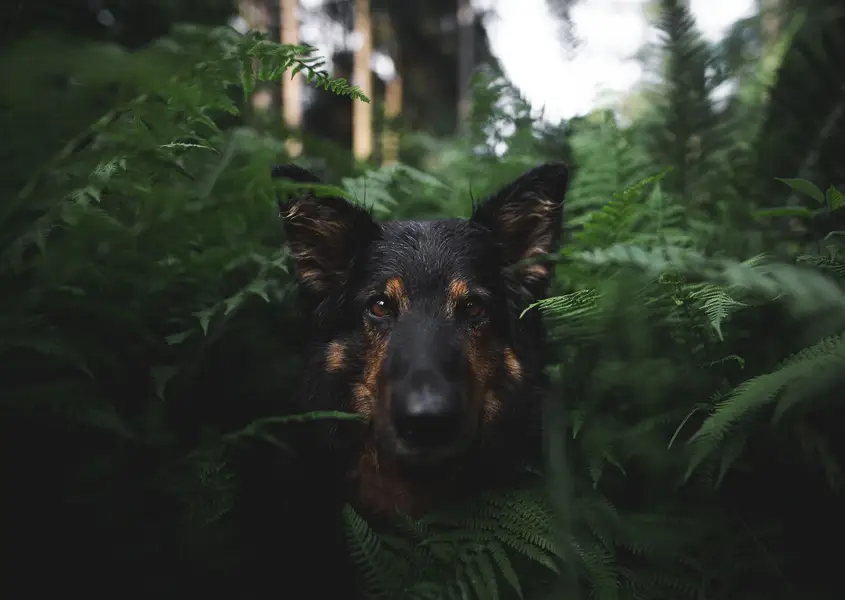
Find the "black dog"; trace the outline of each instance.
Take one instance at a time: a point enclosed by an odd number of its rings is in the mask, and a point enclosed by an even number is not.
[[[322,197],[306,191],[279,206],[299,281],[302,304],[312,327],[311,343],[306,350],[306,371],[297,395],[299,411],[346,410],[366,415],[370,427],[336,454],[341,473],[350,485],[347,498],[370,515],[398,511],[417,516],[473,490],[488,487],[539,450],[539,411],[544,384],[544,328],[536,310],[519,318],[525,307],[546,294],[554,267],[535,260],[557,250],[569,170],[560,163],[537,166],[474,207],[471,219],[375,222],[367,210],[338,197]],[[275,167],[274,177],[317,183],[315,176],[299,167]]]

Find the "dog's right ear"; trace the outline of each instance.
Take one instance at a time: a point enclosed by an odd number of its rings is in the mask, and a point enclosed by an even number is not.
[[[380,234],[380,229],[367,210],[340,197],[331,196],[319,198],[312,191],[305,191],[278,205],[300,283],[304,291],[313,296],[321,297],[332,293],[344,285],[351,275],[355,261]],[[287,179],[299,183],[321,183],[313,173],[295,165],[273,166],[272,175],[274,179]]]

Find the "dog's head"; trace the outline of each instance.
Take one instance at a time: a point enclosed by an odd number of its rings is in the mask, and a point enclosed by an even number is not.
[[[546,293],[554,267],[535,259],[557,251],[568,173],[564,164],[546,164],[528,172],[476,206],[470,219],[375,222],[366,210],[341,198],[301,194],[280,207],[299,281],[301,297],[314,323],[322,375],[339,380],[351,409],[370,417],[374,460],[421,470],[456,461],[521,400],[521,391],[535,386],[541,369],[542,326],[535,314],[520,320],[523,309]],[[304,181],[316,181],[311,175],[297,168],[277,169],[274,175]]]

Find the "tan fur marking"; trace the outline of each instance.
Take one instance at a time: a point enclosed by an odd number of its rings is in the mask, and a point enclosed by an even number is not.
[[[516,272],[517,276],[525,283],[532,282],[540,282],[548,279],[549,275],[548,269],[543,265],[536,264],[534,265],[528,265],[521,268]]]
[[[392,499],[396,497],[395,484],[388,486],[385,482],[377,450],[369,438],[359,459],[348,474],[349,478],[353,481],[356,489],[356,499],[365,509],[377,512],[393,512]],[[367,333],[370,340],[370,346],[366,355],[366,363],[359,382],[353,386],[353,411],[371,417],[371,430],[377,426],[376,421],[382,421],[386,412],[383,402],[378,402],[382,397],[379,388],[379,375],[387,349],[387,340],[371,327],[367,326]]]
[[[470,290],[468,283],[463,280],[454,280],[449,283],[448,290],[449,301],[453,304],[456,304],[462,300],[469,296]]]
[[[324,274],[320,271],[316,269],[301,269],[299,272],[299,279],[301,284],[315,291],[322,291],[326,286],[324,280]]]
[[[468,283],[463,280],[457,279],[451,281],[447,288],[447,292],[446,311],[447,315],[453,316],[461,303],[469,297],[470,293],[470,289]]]
[[[468,336],[465,348],[466,355],[468,359],[473,377],[476,382],[486,384],[493,375],[494,371],[494,365],[484,348],[482,332],[479,330],[475,330]]]
[[[390,466],[381,463],[377,450],[370,442],[362,453],[361,457],[352,474],[356,484],[356,501],[366,510],[373,513],[390,515],[398,511],[408,514],[416,513],[424,509],[419,497],[409,488],[408,484],[398,477]]]
[[[313,198],[309,198],[309,202],[299,202],[295,203],[283,214],[283,218],[299,227],[311,230],[323,236],[328,236],[344,229],[346,226],[342,223],[326,217],[325,212],[325,208],[318,205],[313,205]]]
[[[370,338],[370,346],[365,357],[366,362],[359,382],[353,385],[353,410],[358,413],[373,418],[378,417],[377,413],[384,412],[383,408],[377,412],[376,406],[379,395],[379,376],[387,349],[387,340],[378,335],[374,330],[368,330]]]
[[[515,354],[512,348],[508,347],[504,349],[504,364],[509,376],[518,382],[522,379],[522,366]]]
[[[528,258],[540,256],[547,255],[548,253],[547,249],[543,246],[535,246],[528,249],[525,254],[525,258]],[[539,244],[547,245],[551,243],[551,236],[547,235],[542,237],[538,241]]]
[[[550,235],[543,235],[536,242],[538,245],[531,247],[525,252],[524,259],[548,256],[548,248],[551,244],[552,240]]]
[[[556,207],[556,203],[552,201],[545,195],[534,195],[530,198],[534,202],[519,201],[521,200],[511,201],[504,204],[501,211],[501,222],[506,227],[513,227],[517,226],[525,219],[547,220],[548,216]]]
[[[447,471],[434,481],[418,482],[402,477],[395,465],[382,461],[372,443],[368,443],[363,452],[360,459],[350,475],[354,480],[356,489],[355,504],[373,514],[393,515],[397,512],[416,518],[422,517],[433,508],[435,498],[448,497],[449,493],[458,486],[454,484],[457,471]]]
[[[408,311],[410,302],[403,282],[400,277],[393,277],[385,284],[385,293],[396,305],[400,311]]]
[[[353,404],[352,408],[353,412],[364,415],[369,416],[372,414],[375,403],[375,399],[374,397],[364,384],[355,384],[353,387]]]
[[[488,390],[484,397],[482,409],[482,417],[485,425],[489,424],[494,421],[501,411],[501,404],[498,398],[492,390]]]
[[[518,273],[524,278],[541,280],[550,278],[549,265],[539,262],[530,264],[519,266]],[[542,256],[548,256],[548,252],[541,246],[533,246],[527,250],[521,260]],[[536,242],[542,244],[551,243],[551,236],[544,236]]]
[[[485,348],[484,331],[479,329],[474,331],[468,338],[464,349],[469,362],[473,385],[471,392],[474,409],[486,425],[501,411],[500,402],[491,388],[496,369],[496,364],[494,358]]]
[[[337,372],[344,368],[346,349],[345,344],[339,341],[332,341],[328,346],[326,353],[326,370],[329,372]]]
[[[301,211],[300,206],[296,203],[291,204],[293,205],[289,205],[287,209],[282,216],[286,220],[290,221],[296,219],[300,215]]]

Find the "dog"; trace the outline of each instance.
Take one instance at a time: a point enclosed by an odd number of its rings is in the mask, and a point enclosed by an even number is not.
[[[310,328],[310,342],[305,350],[305,370],[295,398],[300,411],[339,410],[359,413],[368,424],[342,443],[337,425],[326,432],[347,485],[351,504],[370,515],[404,514],[417,517],[491,485],[537,457],[540,450],[540,406],[547,382],[544,376],[545,330],[538,311],[522,311],[547,294],[555,267],[542,259],[557,252],[561,235],[564,199],[570,176],[565,164],[551,163],[535,167],[474,205],[470,219],[376,221],[369,210],[340,197],[320,197],[312,191],[298,192],[278,204],[298,283],[301,306]],[[296,166],[274,166],[273,177],[308,184],[320,182],[311,172]]]

